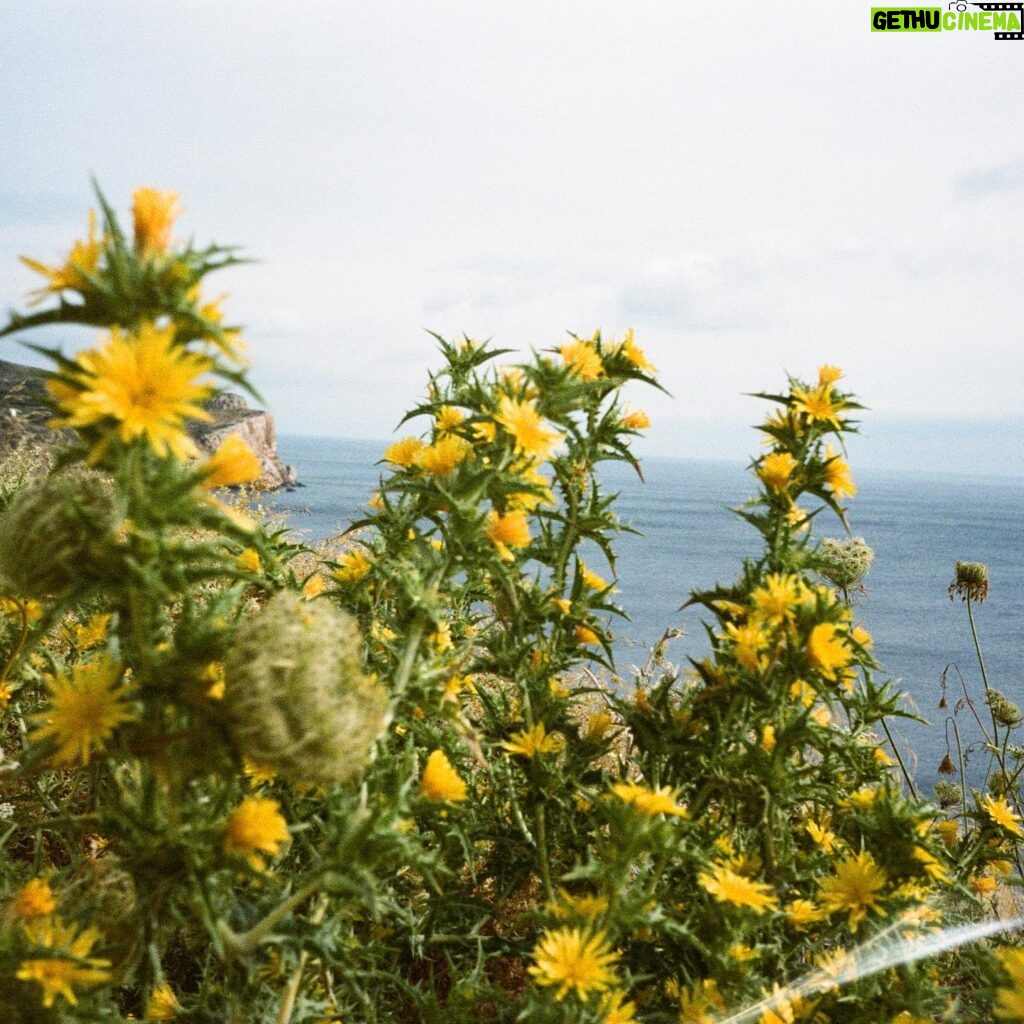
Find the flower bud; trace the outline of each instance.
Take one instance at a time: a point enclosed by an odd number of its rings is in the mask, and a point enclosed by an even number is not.
[[[110,561],[117,521],[112,486],[101,474],[87,470],[74,470],[51,475],[18,494],[0,518],[0,591],[19,596],[38,599],[63,592],[74,586],[96,582],[104,576],[105,564]]]
[[[383,686],[363,672],[361,639],[354,619],[324,601],[305,602],[299,594],[280,592],[240,628],[233,648],[225,663],[225,688],[223,706],[227,715],[229,732],[239,754],[297,784],[326,785],[351,779],[367,764],[373,741],[384,728],[388,699]]]
[[[935,783],[934,788],[936,797],[941,807],[948,807],[961,802],[963,793],[961,785],[945,780],[940,780]]]

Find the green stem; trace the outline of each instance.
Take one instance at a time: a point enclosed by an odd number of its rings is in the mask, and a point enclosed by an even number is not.
[[[991,746],[992,750],[985,782],[987,788],[992,769],[993,760],[997,761],[1005,775],[1005,765],[998,754],[999,742],[999,727],[991,701],[991,690],[976,628],[973,617],[971,597],[969,593],[966,598],[966,605],[969,624],[977,658],[979,665],[991,718],[993,730]]]
[[[902,773],[910,792],[915,799],[921,799],[918,792],[901,754],[897,747],[888,725],[886,719],[883,715],[879,720],[881,724],[891,748],[896,758]]]
[[[403,694],[411,678],[416,656],[425,631],[425,619],[421,614],[415,620],[410,630],[394,684],[394,695],[397,699]]]
[[[259,944],[276,925],[320,888],[326,876],[326,872],[320,872],[268,913],[255,925],[243,934],[234,933],[222,919],[218,923],[218,929],[226,950],[236,957],[246,956],[252,953]]]
[[[961,794],[961,801],[962,813],[966,823],[967,820],[966,785],[964,772],[965,768],[962,746],[958,727],[955,719],[950,719],[952,722],[955,740],[958,753],[958,759]]]
[[[554,894],[551,877],[551,873],[547,838],[545,805],[542,803],[537,805],[535,817],[537,845],[541,877],[546,899],[550,904],[554,899]]]

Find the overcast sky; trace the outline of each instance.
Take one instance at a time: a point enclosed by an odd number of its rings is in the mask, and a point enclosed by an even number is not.
[[[259,263],[209,279],[211,291],[229,291],[228,315],[245,324],[257,382],[284,432],[385,438],[420,393],[436,356],[427,331],[491,339],[504,346],[546,348],[599,327],[616,337],[632,326],[673,397],[633,393],[653,419],[647,451],[742,459],[757,443],[747,428],[763,411],[743,393],[783,386],[786,372],[812,377],[821,362],[838,363],[867,406],[865,458],[1024,473],[1024,119],[1024,42],[996,42],[990,32],[871,33],[866,2],[582,2],[217,0],[210,2],[35,1],[6,5],[0,59],[3,166],[0,190],[0,294],[9,307],[39,282],[16,255],[58,261],[84,228],[92,173],[127,218],[132,188],[142,184],[179,191],[185,208],[180,235],[242,245]],[[23,357],[10,341],[0,357]]]

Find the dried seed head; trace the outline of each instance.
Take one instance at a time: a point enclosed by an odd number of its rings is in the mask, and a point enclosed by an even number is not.
[[[49,476],[20,492],[0,518],[0,590],[8,594],[37,599],[64,592],[76,585],[84,585],[102,580],[114,544],[117,521],[112,486],[107,478],[94,471],[77,469]]]
[[[939,774],[950,775],[956,775],[957,771],[948,752],[947,752],[940,763],[938,770]]]
[[[1019,724],[1024,718],[1020,708],[1008,699],[1000,691],[992,690],[988,693],[987,702],[995,719],[1000,723],[1008,727]]]
[[[941,807],[949,807],[961,802],[962,798],[962,787],[955,783],[944,780],[940,780],[935,783],[934,788],[936,797]]]
[[[241,627],[225,666],[224,706],[232,739],[239,754],[297,784],[326,785],[355,777],[367,763],[373,741],[384,728],[388,699],[383,686],[363,671],[361,638],[355,620],[324,601],[306,602],[297,594],[281,591]]]
[[[965,601],[971,600],[981,603],[987,598],[989,585],[987,564],[982,563],[958,561],[955,564],[955,577],[948,589],[950,600],[958,596]]]
[[[874,553],[862,537],[840,539],[826,538],[821,541],[818,552],[819,560],[817,570],[822,576],[839,588],[848,589],[861,583],[873,563]]]

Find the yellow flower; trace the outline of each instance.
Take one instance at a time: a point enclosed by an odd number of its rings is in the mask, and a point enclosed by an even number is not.
[[[804,588],[798,577],[782,573],[768,574],[763,584],[754,590],[751,599],[755,615],[762,620],[773,625],[779,625],[793,618],[797,606],[802,601]]]
[[[528,758],[532,758],[540,754],[556,753],[564,749],[565,739],[561,733],[555,732],[548,734],[544,724],[540,721],[533,728],[512,734],[508,741],[503,741],[498,745],[508,752]]]
[[[867,629],[862,626],[858,625],[851,632],[851,639],[857,644],[865,649],[869,649],[873,647],[873,638]]]
[[[227,854],[244,857],[254,870],[261,871],[266,867],[261,853],[275,858],[289,839],[287,823],[281,813],[279,803],[272,798],[246,797],[230,816],[226,825],[223,841],[223,848]]]
[[[178,193],[150,188],[138,188],[133,194],[133,205],[134,237],[136,248],[144,255],[149,256],[163,254],[170,245],[172,228],[175,220],[180,213]]]
[[[495,423],[491,421],[480,421],[470,425],[470,430],[475,440],[482,443],[494,443],[497,428]]]
[[[169,984],[163,983],[154,988],[146,1005],[144,1016],[145,1021],[162,1022],[173,1021],[183,1009]]]
[[[80,932],[72,925],[66,925],[55,917],[37,918],[24,927],[26,934],[33,944],[47,949],[51,953],[46,957],[23,960],[15,976],[20,980],[38,983],[42,990],[42,1004],[44,1008],[52,1007],[57,997],[61,997],[74,1007],[78,1002],[74,987],[102,984],[110,980],[110,961],[89,956],[100,935],[94,927]]]
[[[698,985],[694,985],[679,995],[680,1007],[679,1024],[716,1024],[719,1018],[719,1011],[724,1010],[725,1003],[718,991],[717,982],[713,979],[705,979]]]
[[[684,818],[688,817],[687,808],[676,800],[676,791],[667,786],[663,786],[656,789],[650,789],[633,782],[625,782],[612,785],[612,792],[624,802],[632,806],[641,814],[648,817],[663,813]]]
[[[987,793],[981,800],[981,809],[998,825],[1017,836],[1024,836],[1024,830],[1021,826],[1021,819],[1011,808],[1005,796],[994,797]]]
[[[277,773],[274,769],[258,764],[246,759],[243,763],[243,773],[250,784],[254,787],[258,787],[271,784],[277,779]]]
[[[451,406],[445,405],[437,413],[434,421],[439,432],[448,432],[452,430],[462,422],[464,418],[463,412],[457,408]]]
[[[912,858],[922,864],[924,871],[932,881],[943,883],[947,882],[949,878],[948,872],[938,859],[927,850],[916,844],[911,851]]]
[[[9,908],[9,913],[14,917],[24,921],[49,915],[56,909],[57,902],[51,888],[45,879],[35,878],[25,884],[16,894]]]
[[[770,453],[763,458],[757,472],[764,483],[773,490],[779,491],[785,488],[798,464],[797,460],[788,452],[780,452],[776,451]]]
[[[819,367],[819,386],[824,387],[832,384],[839,380],[843,375],[841,369],[837,366],[825,364]]]
[[[626,1002],[626,994],[618,990],[613,990],[602,997],[599,1007],[599,1012],[601,1016],[601,1024],[639,1024],[635,1015],[636,1009],[634,1002]]]
[[[988,874],[981,873],[970,876],[968,880],[969,884],[978,896],[984,896],[992,894],[996,889],[998,884],[996,879]]]
[[[727,953],[730,958],[738,962],[748,962],[758,958],[758,952],[756,948],[744,943],[737,942],[729,946]]]
[[[525,483],[534,486],[537,490],[512,492],[507,497],[507,502],[510,509],[516,509],[529,512],[543,504],[554,505],[554,497],[550,488],[550,481],[533,466],[529,466],[518,474]]]
[[[604,369],[600,354],[592,343],[576,339],[561,346],[560,351],[564,363],[571,372],[585,381],[593,381],[604,376]]]
[[[349,548],[337,558],[337,568],[333,574],[336,579],[343,583],[355,583],[365,577],[369,572],[372,566],[372,562],[363,548]]]
[[[98,613],[91,616],[86,622],[74,625],[74,642],[80,651],[88,650],[106,640],[108,633],[111,614],[107,613]]]
[[[461,693],[465,692],[471,694],[476,694],[477,691],[472,676],[452,675],[445,681],[442,692],[442,699],[445,701],[457,701]]]
[[[506,561],[511,561],[514,557],[509,549],[526,547],[530,542],[531,536],[525,511],[519,510],[512,510],[503,515],[493,509],[489,515],[487,531],[488,537],[497,549],[500,557]]]
[[[577,643],[597,645],[601,643],[600,638],[596,632],[583,624],[576,627],[574,634]]]
[[[829,708],[825,705],[820,705],[812,710],[809,718],[822,728],[828,728],[832,723],[833,717]]]
[[[819,623],[812,630],[808,640],[806,651],[808,659],[826,678],[834,681],[838,679],[846,667],[852,661],[853,653],[844,641],[836,626],[830,623]]]
[[[383,458],[385,462],[404,468],[409,468],[417,464],[420,454],[427,445],[419,438],[408,436],[390,445],[385,451]]]
[[[555,916],[562,920],[570,920],[576,918],[581,918],[588,921],[595,921],[606,913],[609,905],[606,897],[598,895],[573,895],[564,889],[560,889],[555,900],[547,906]]]
[[[559,431],[545,428],[536,407],[532,402],[515,400],[506,395],[500,398],[495,420],[509,434],[514,438],[514,450],[536,459],[546,459],[564,436]]]
[[[326,585],[324,578],[318,574],[314,574],[307,579],[304,584],[302,590],[303,597],[307,600],[311,600],[317,597],[324,592]]]
[[[259,555],[254,549],[248,548],[237,555],[235,560],[237,566],[241,571],[249,573],[255,573],[261,570],[261,560]]]
[[[591,590],[600,591],[606,591],[611,585],[609,582],[602,578],[599,574],[588,568],[584,562],[580,559],[580,570],[584,586]]]
[[[31,269],[49,279],[45,286],[30,293],[30,305],[35,305],[43,301],[51,294],[57,294],[65,290],[84,291],[90,286],[85,274],[95,275],[106,243],[106,237],[96,235],[97,220],[95,211],[90,210],[87,240],[75,241],[62,267],[49,267],[29,257],[21,256],[21,261]]]
[[[610,712],[604,710],[588,715],[582,733],[583,737],[592,742],[602,742],[610,731],[615,727],[616,721]]]
[[[798,898],[791,901],[785,908],[785,914],[787,922],[797,929],[802,931],[810,924],[820,920],[821,915],[817,906],[810,900]]]
[[[87,764],[93,753],[99,752],[119,726],[138,717],[129,703],[130,690],[121,684],[122,672],[120,665],[107,656],[103,655],[95,659],[72,666],[69,674],[52,677],[46,682],[50,697],[49,706],[29,718],[36,725],[29,737],[33,743],[53,742],[57,745],[52,759],[59,764]]]
[[[819,888],[819,899],[824,909],[829,913],[848,912],[848,923],[851,931],[855,932],[869,910],[879,913],[884,912],[878,903],[878,895],[887,883],[887,875],[884,869],[878,866],[870,852],[863,851],[858,854],[848,856],[835,865],[835,875],[822,881]]]
[[[262,471],[260,462],[249,446],[236,434],[230,434],[200,468],[204,474],[203,487],[210,489],[240,485],[258,479]]]
[[[161,456],[172,454],[183,460],[196,457],[199,451],[184,429],[187,419],[211,420],[210,414],[199,405],[214,392],[211,385],[197,383],[197,378],[212,368],[211,360],[174,344],[174,326],[159,328],[146,321],[134,336],[114,327],[101,347],[80,353],[70,368],[48,382],[48,389],[61,414],[52,425],[79,429],[112,425],[117,436],[126,444],[141,437]],[[107,442],[100,442],[93,454],[102,454]]]
[[[733,654],[738,664],[744,668],[754,671],[762,667],[762,660],[760,652],[767,645],[769,637],[765,633],[757,624],[738,626],[732,623],[727,623],[725,638],[729,639],[734,642]]]
[[[647,429],[651,426],[651,422],[647,414],[642,410],[635,410],[624,414],[621,421],[622,425],[627,428],[633,430]]]
[[[450,622],[443,621],[438,624],[437,629],[430,633],[427,640],[433,645],[436,650],[441,651],[447,650],[453,646],[451,627]]]
[[[803,532],[809,528],[808,515],[806,511],[794,504],[786,514],[786,519],[790,526],[797,532]]]
[[[857,492],[857,488],[852,479],[849,466],[829,444],[826,448],[826,462],[824,468],[825,483],[832,491],[835,498],[841,500],[846,497],[853,497]]]
[[[1009,947],[997,951],[996,955],[1009,980],[1009,984],[996,989],[995,1015],[998,1020],[1012,1022],[1024,1022],[1024,949],[1017,947]]]
[[[586,1001],[591,993],[602,992],[614,986],[616,982],[613,966],[621,954],[612,950],[604,932],[565,927],[545,931],[533,951],[534,964],[527,969],[539,986],[558,986],[554,997],[560,1001],[571,991],[582,1001]]]
[[[763,726],[761,736],[761,747],[770,754],[775,749],[777,742],[775,726],[769,723]]]
[[[459,802],[467,799],[467,786],[450,762],[443,750],[435,749],[428,757],[420,782],[421,792],[426,799],[436,802],[446,801]]]
[[[804,823],[804,828],[815,844],[821,847],[825,853],[833,853],[837,840],[836,834],[828,828],[827,823],[820,823],[813,820],[809,820]]]
[[[810,422],[821,421],[839,430],[844,425],[837,413],[848,404],[841,398],[833,402],[831,384],[826,384],[813,389],[795,388],[791,391],[793,409],[806,416]]]
[[[239,365],[244,366],[248,365],[247,346],[237,328],[225,328],[220,326],[224,318],[221,304],[226,294],[206,303],[200,304],[198,284],[190,296],[198,305],[198,314],[201,319],[220,327],[220,335],[210,332],[204,337],[211,342],[229,359]]]
[[[728,902],[740,907],[748,907],[759,914],[767,910],[777,908],[777,899],[771,893],[771,889],[769,885],[751,880],[738,874],[724,864],[714,864],[712,873],[703,872],[698,875],[698,880],[705,889],[720,902]]]
[[[646,357],[644,351],[634,342],[634,330],[629,328],[619,350],[619,354],[623,356],[626,360],[638,369],[649,374],[655,373],[656,369]]]
[[[840,807],[857,811],[865,811],[871,808],[878,796],[879,790],[871,785],[866,784],[839,801]]]
[[[466,440],[455,435],[447,434],[419,452],[418,464],[428,474],[434,476],[449,476],[471,453],[471,446]]]
[[[954,851],[958,843],[959,835],[959,826],[957,821],[953,819],[943,819],[937,823],[935,827],[947,849]]]

